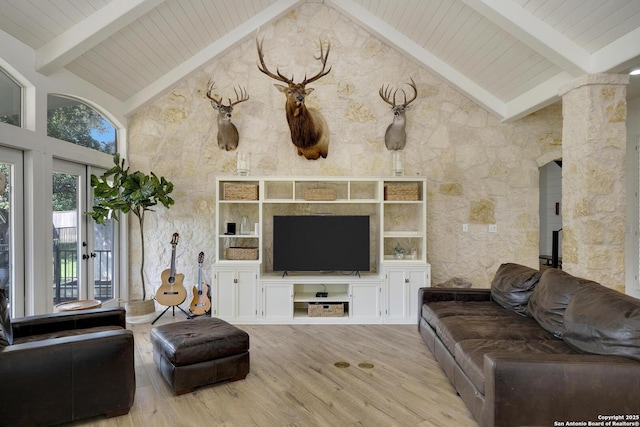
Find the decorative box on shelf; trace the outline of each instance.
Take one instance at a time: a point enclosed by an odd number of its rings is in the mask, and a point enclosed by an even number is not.
[[[312,303],[308,303],[308,317],[340,317],[344,316],[344,303],[325,303],[319,302],[315,303],[311,302]]]
[[[229,247],[225,249],[225,256],[227,260],[258,260],[258,247]]]
[[[420,200],[419,184],[417,183],[389,183],[385,184],[384,191],[384,196],[385,200],[394,201],[416,201]]]
[[[332,201],[336,200],[336,192],[334,189],[318,188],[313,189],[306,189],[304,192],[304,196],[305,200],[310,201]]]
[[[223,183],[224,193],[224,200],[258,200],[258,188],[259,188],[257,184],[239,183]]]

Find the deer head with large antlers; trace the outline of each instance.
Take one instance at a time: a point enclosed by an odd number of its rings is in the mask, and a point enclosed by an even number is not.
[[[406,144],[406,120],[405,113],[408,108],[410,103],[414,101],[417,97],[417,88],[412,78],[411,82],[407,84],[413,89],[414,93],[413,97],[407,101],[407,93],[403,89],[404,101],[401,105],[396,103],[396,96],[398,89],[393,90],[388,86],[382,86],[379,91],[380,97],[387,103],[391,105],[394,116],[393,121],[388,127],[385,133],[385,145],[388,150],[402,150]]]
[[[228,99],[229,105],[224,105],[221,96],[215,96],[212,94],[214,87],[214,83],[210,80],[208,84],[208,89],[206,95],[210,100],[213,108],[218,111],[217,124],[218,122],[218,129],[217,140],[219,148],[227,151],[231,151],[237,148],[239,140],[239,134],[237,128],[231,121],[233,109],[234,106],[249,99],[247,92],[243,87],[239,87],[239,91],[234,88],[236,100],[232,102],[230,97]]]
[[[262,46],[264,39],[260,43],[256,37],[256,43],[259,60],[258,68],[261,72],[278,81],[285,83],[287,85],[273,84],[276,88],[286,96],[285,110],[293,144],[297,147],[298,154],[306,158],[315,160],[320,157],[327,158],[329,142],[329,133],[326,121],[319,111],[305,106],[305,98],[312,92],[314,88],[306,88],[306,85],[315,81],[326,75],[331,71],[331,67],[325,69],[330,49],[330,43],[325,51],[320,40],[320,57],[313,57],[322,62],[322,69],[312,77],[306,78],[300,83],[293,82],[293,76],[287,79],[277,68],[275,73],[269,71],[264,61]]]

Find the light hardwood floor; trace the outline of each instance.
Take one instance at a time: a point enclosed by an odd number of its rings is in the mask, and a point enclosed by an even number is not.
[[[98,417],[71,424],[75,426],[195,426],[199,425],[214,426],[427,426],[471,427],[477,425],[422,340],[415,325],[237,325],[250,334],[251,371],[245,380],[202,387],[191,393],[176,397],[158,372],[153,361],[149,334],[152,326],[148,324],[128,325],[135,333],[135,361],[137,386],[134,405],[127,415],[110,419]],[[177,321],[186,321],[179,312],[173,318],[168,312],[155,325]],[[351,365],[346,368],[335,367],[336,362],[346,362]],[[364,363],[374,364],[372,368],[357,366]]]

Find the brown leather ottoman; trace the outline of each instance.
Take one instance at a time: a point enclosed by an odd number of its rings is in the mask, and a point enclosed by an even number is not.
[[[228,380],[233,381],[244,379],[250,370],[249,349],[249,335],[245,332],[220,319],[208,317],[200,317],[195,319],[157,326],[151,330],[151,340],[153,348],[153,358],[161,374],[178,395],[193,391],[196,387]]]

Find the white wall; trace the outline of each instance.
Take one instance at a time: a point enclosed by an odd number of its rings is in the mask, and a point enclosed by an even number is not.
[[[638,145],[640,138],[640,98],[636,98],[627,102],[627,136],[628,140],[627,151],[627,165],[626,169],[627,179],[627,225],[625,231],[625,261],[626,293],[634,296],[640,298],[640,283],[638,279],[640,263],[638,226],[639,224],[639,206],[640,202],[638,196],[640,181],[638,172],[640,161],[638,154]]]

